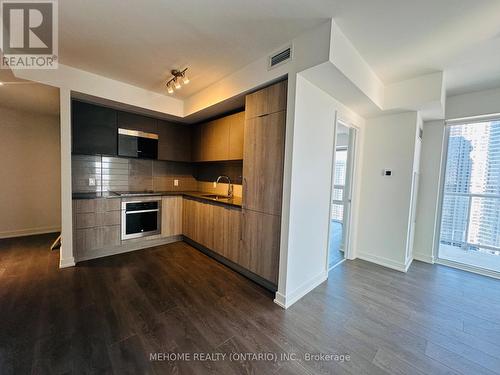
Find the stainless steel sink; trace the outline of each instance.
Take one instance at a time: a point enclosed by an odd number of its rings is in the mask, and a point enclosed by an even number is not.
[[[210,194],[205,194],[201,196],[208,199],[221,200],[229,200],[230,198],[224,195]]]

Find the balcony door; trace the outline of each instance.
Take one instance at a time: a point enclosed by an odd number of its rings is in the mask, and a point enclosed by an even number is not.
[[[500,273],[500,118],[478,122],[459,123],[447,126],[447,148],[441,209],[440,238],[438,252],[438,258],[442,261],[469,268],[474,271],[482,271]]]

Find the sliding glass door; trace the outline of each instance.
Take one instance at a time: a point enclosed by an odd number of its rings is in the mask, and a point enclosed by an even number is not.
[[[471,267],[500,272],[500,120],[490,120],[488,121],[450,125],[447,129],[447,153],[443,195],[442,200],[441,225],[439,249],[438,255],[440,259],[466,265]]]

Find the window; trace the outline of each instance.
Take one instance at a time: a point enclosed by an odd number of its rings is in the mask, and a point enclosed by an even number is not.
[[[439,254],[440,258],[456,261],[479,267],[500,271],[500,120],[453,125],[449,126],[448,133],[448,148],[442,207],[441,228]]]

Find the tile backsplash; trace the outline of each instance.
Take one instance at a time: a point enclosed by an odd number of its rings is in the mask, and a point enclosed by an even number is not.
[[[72,184],[74,192],[138,191],[147,190],[166,191],[187,190],[198,190],[197,182],[193,175],[193,169],[190,163],[174,162],[139,159],[131,159],[114,157],[77,155],[72,156]],[[95,186],[88,186],[91,178],[95,180]],[[179,186],[174,186],[174,179],[179,180]]]
[[[72,180],[73,192],[77,193],[86,192],[129,191],[143,191],[147,190],[164,191],[203,191],[220,194],[224,194],[228,191],[226,181],[214,187],[213,183],[219,175],[226,175],[230,177],[234,187],[234,195],[241,196],[242,161],[234,161],[207,163],[189,163],[100,156],[77,155],[72,155]],[[89,179],[93,179],[95,183],[94,187],[89,185]],[[174,180],[178,180],[179,185],[174,187]]]
[[[242,180],[243,160],[236,160],[234,161],[206,162],[200,163],[195,163],[193,171],[195,177],[198,181],[209,182],[216,181],[217,177],[221,175],[224,175],[228,176],[233,184],[241,184]],[[226,183],[226,180],[222,181]]]

